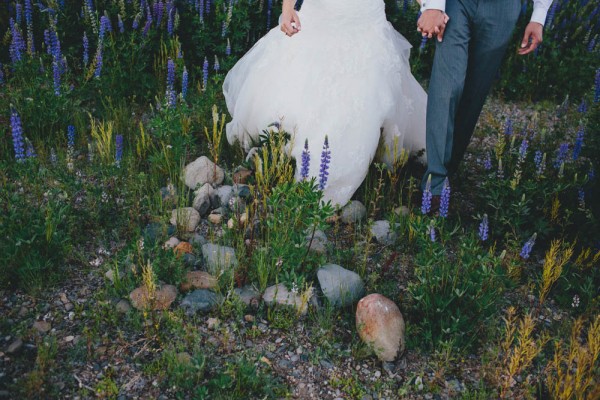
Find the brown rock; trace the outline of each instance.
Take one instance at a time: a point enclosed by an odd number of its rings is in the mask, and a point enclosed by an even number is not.
[[[223,215],[219,214],[210,214],[207,218],[209,222],[210,222],[215,225],[219,225],[222,223],[223,219]]]
[[[46,333],[50,331],[51,329],[51,325],[49,322],[43,321],[36,321],[35,323],[34,321],[33,328],[35,329],[40,333]]]
[[[187,253],[188,254],[192,254],[193,252],[193,247],[190,243],[186,242],[181,242],[174,248],[175,253],[179,256],[181,256]]]
[[[152,297],[145,286],[140,286],[130,293],[131,302],[133,307],[139,310],[153,309],[156,310],[167,310],[177,297],[177,290],[175,286],[171,285],[164,285],[161,287],[156,289]]]
[[[379,294],[372,294],[365,297],[358,302],[356,314],[356,324],[359,335],[363,341],[372,347],[378,357],[383,361],[392,361],[398,356],[404,352],[405,344],[404,334],[405,326],[402,314],[394,302]]]
[[[241,169],[233,174],[233,182],[237,184],[245,184],[252,175],[253,173],[252,171],[245,169]]]
[[[180,286],[181,292],[186,292],[193,289],[212,289],[216,287],[218,280],[214,277],[208,273],[203,271],[189,271],[186,275],[184,282]]]

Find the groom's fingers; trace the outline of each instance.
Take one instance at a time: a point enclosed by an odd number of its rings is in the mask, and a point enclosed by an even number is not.
[[[440,29],[440,31],[437,36],[439,42],[442,42],[446,27],[444,24]]]

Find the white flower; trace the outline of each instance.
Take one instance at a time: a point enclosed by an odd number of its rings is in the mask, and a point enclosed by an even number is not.
[[[580,303],[580,299],[578,295],[576,293],[573,297],[572,306],[574,308],[578,308]]]

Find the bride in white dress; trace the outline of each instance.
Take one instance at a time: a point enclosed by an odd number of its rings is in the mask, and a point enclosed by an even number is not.
[[[255,45],[233,68],[226,77],[223,88],[228,109],[233,119],[226,127],[228,141],[232,144],[238,140],[247,152],[261,132],[274,122],[282,122],[283,128],[294,136],[291,154],[297,161],[296,179],[300,179],[300,161],[306,138],[312,155],[309,176],[318,177],[320,153],[327,134],[331,156],[328,181],[324,191],[324,198],[340,206],[345,206],[364,179],[380,145],[415,152],[425,148],[425,131],[426,93],[411,74],[409,62],[411,44],[386,21],[384,0],[305,0],[301,10],[296,15],[293,0],[284,0],[284,14],[298,22],[292,28],[289,23],[272,30]],[[382,152],[384,162],[391,163],[394,151]]]

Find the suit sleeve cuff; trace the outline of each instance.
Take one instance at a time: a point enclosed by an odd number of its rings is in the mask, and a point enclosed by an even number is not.
[[[445,6],[446,0],[423,0],[421,10],[422,12],[429,9],[435,9],[443,11],[445,11]]]
[[[543,8],[535,8],[535,6],[531,17],[531,22],[536,22],[544,26],[547,14],[547,10]]]

